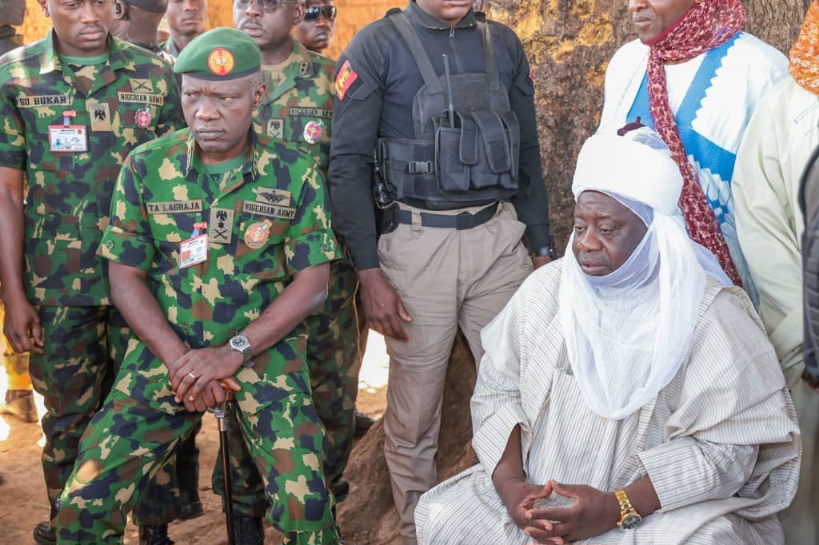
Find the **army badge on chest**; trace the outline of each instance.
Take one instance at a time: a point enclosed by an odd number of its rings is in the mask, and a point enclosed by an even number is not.
[[[320,141],[324,133],[324,122],[312,120],[306,124],[303,133],[304,140],[309,144],[314,145]]]

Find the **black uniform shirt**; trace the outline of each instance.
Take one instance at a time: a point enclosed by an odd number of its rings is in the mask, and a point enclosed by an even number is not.
[[[368,25],[357,34],[339,59],[336,74],[332,140],[329,171],[334,231],[345,241],[358,270],[379,267],[376,245],[377,237],[372,189],[373,151],[377,138],[414,138],[412,100],[423,84],[423,79],[409,50],[393,24],[385,18]],[[547,246],[549,239],[548,203],[541,168],[530,67],[521,43],[512,30],[501,24],[489,21],[500,81],[509,91],[510,106],[520,122],[520,151],[519,194],[512,200],[520,220],[527,225],[525,236],[528,247],[533,251]],[[447,53],[452,74],[485,72],[485,64],[476,15],[472,10],[452,29],[411,2],[405,10],[438,75],[445,73],[442,54]]]

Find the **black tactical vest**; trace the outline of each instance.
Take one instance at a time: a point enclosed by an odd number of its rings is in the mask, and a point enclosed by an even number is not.
[[[812,383],[819,381],[819,149],[817,149],[808,162],[801,181],[799,200],[805,220],[805,229],[802,236],[803,277],[804,295],[804,339],[805,373]]]
[[[416,33],[402,11],[387,14],[408,47],[424,81],[413,100],[414,139],[380,139],[375,150],[376,162],[390,200],[423,202],[426,209],[449,209],[479,205],[510,198],[518,191],[519,124],[514,112],[510,109],[508,91],[499,79],[489,28],[484,21],[477,21],[485,62],[485,72],[438,76]]]

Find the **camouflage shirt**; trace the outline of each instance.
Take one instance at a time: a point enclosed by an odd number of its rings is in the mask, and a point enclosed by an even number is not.
[[[325,203],[325,191],[321,173],[309,157],[288,145],[277,142],[263,135],[253,136],[252,157],[231,171],[218,175],[209,174],[196,157],[194,141],[187,129],[135,149],[123,167],[114,196],[111,224],[103,236],[102,253],[107,259],[147,271],[149,285],[176,334],[192,348],[222,345],[256,318],[272,303],[299,271],[340,257]],[[169,413],[178,409],[168,385],[166,367],[141,343],[127,352],[123,365],[131,383],[116,386]],[[277,395],[277,369],[265,363],[271,358],[258,357],[254,369],[241,369],[237,376],[244,389],[238,399],[250,392],[259,405]],[[191,238],[198,222],[207,222],[208,250],[205,262],[180,269],[181,243]],[[301,325],[295,333],[272,349],[288,359],[293,359],[293,343],[305,341]]]
[[[334,79],[335,61],[311,51],[294,39],[290,58],[275,67],[262,66],[263,78],[268,87],[267,95],[259,109],[256,119],[257,130],[266,133],[276,139],[292,143],[311,155],[320,166],[321,171],[326,175],[328,167],[331,132],[331,123],[333,102],[332,87]]]
[[[108,60],[103,64],[78,67],[68,66],[55,51],[53,31],[45,39],[11,52],[0,59],[0,117],[3,127],[0,137],[0,166],[25,171],[28,186],[25,209],[24,283],[28,297],[33,303],[54,306],[107,305],[109,288],[104,261],[97,253],[102,232],[108,224],[111,197],[121,164],[134,147],[184,125],[180,110],[179,94],[172,73],[166,63],[142,49],[110,37]],[[65,120],[84,131],[85,152],[51,151],[59,147],[59,139],[50,128],[63,126]],[[75,117],[64,118],[64,112],[73,110]]]

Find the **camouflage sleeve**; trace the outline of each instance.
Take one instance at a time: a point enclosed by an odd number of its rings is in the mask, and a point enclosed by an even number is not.
[[[158,137],[186,127],[186,123],[182,114],[179,88],[173,74],[172,68],[169,65],[164,76],[164,83],[168,91],[160,111],[157,123],[156,132]]]
[[[318,167],[310,164],[303,178],[304,182],[297,207],[296,213],[285,235],[285,251],[288,273],[292,274],[319,264],[341,258],[342,254],[332,231],[324,181]]]
[[[142,183],[140,175],[136,171],[130,155],[123,164],[112,200],[110,224],[103,235],[101,246],[101,255],[108,260],[139,269],[148,270],[153,262],[155,248],[142,196]]]
[[[26,149],[25,126],[16,105],[15,98],[10,94],[8,86],[4,84],[0,89],[0,117],[4,129],[0,133],[0,166],[24,171],[26,163]],[[0,74],[0,80],[8,81],[9,75],[4,69]]]
[[[336,68],[335,63],[327,63],[322,69],[327,73],[328,81],[331,84],[327,94],[325,103],[321,107],[330,111],[333,111],[334,101],[334,94],[333,90],[335,78],[335,70]],[[329,122],[327,129],[327,134],[328,138],[332,138],[332,122]],[[329,145],[327,156],[329,157]]]

